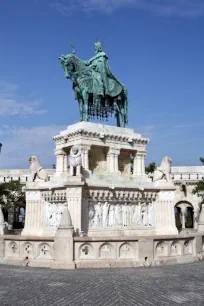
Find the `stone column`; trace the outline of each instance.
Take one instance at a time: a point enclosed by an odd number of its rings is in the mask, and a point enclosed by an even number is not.
[[[141,155],[137,153],[139,152],[135,152],[134,155],[133,170],[133,175],[136,176],[140,176],[141,174],[141,170],[142,172],[141,167]]]
[[[155,203],[155,217],[156,233],[159,234],[163,235],[174,234],[178,234],[178,231],[176,227],[175,220],[174,204],[175,202],[175,190],[161,190],[158,195],[158,197]]]
[[[140,153],[141,163],[141,175],[145,175],[145,159],[146,153],[142,152],[144,153]]]
[[[204,232],[204,204],[201,204],[201,210],[198,223],[198,232]]]
[[[0,236],[3,235],[4,235],[5,223],[3,214],[2,209],[0,204]]]
[[[57,149],[55,150],[56,160],[56,173],[57,175],[66,174],[68,171],[68,166],[67,155],[65,151],[61,149]]]
[[[89,168],[89,151],[91,147],[89,146],[81,146],[82,158],[82,166],[84,170],[89,171],[90,171]]]
[[[117,174],[119,173],[118,164],[118,158],[120,153],[120,149],[115,148],[111,148],[110,146],[107,156],[107,171],[111,173],[117,173]]]

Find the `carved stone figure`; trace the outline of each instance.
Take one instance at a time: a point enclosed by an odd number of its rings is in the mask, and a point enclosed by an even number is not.
[[[114,205],[110,205],[109,214],[109,218],[108,225],[110,226],[114,226],[115,224],[115,206]]]
[[[74,50],[73,54],[63,55],[59,58],[62,66],[65,72],[65,77],[73,81],[73,87],[75,94],[75,99],[79,101],[80,115],[80,121],[88,121],[90,117],[94,118],[95,117],[106,120],[113,112],[117,121],[117,126],[125,127],[128,121],[128,102],[127,89],[112,73],[108,63],[108,58],[106,54],[103,50],[102,42],[95,42],[95,54],[89,61],[83,61],[76,56]]]
[[[81,174],[82,158],[81,153],[81,148],[77,146],[73,146],[71,149],[70,156],[70,175],[73,176],[74,176],[75,172],[75,168],[76,170],[76,176],[77,176]]]
[[[102,209],[103,217],[103,222],[102,220],[103,227],[107,227],[108,225],[108,220],[109,210],[110,206],[108,202],[105,202]]]
[[[160,181],[158,180],[163,180],[168,182],[172,179],[170,179],[170,175],[172,159],[170,157],[166,156],[167,157],[164,157],[160,166],[161,167],[157,167],[153,174],[153,182]]]
[[[122,224],[122,208],[121,204],[117,204],[115,208],[115,223],[117,226],[121,226]]]
[[[148,207],[146,203],[142,203],[141,206],[141,210],[139,219],[138,224],[141,225],[147,226],[148,224]]]
[[[95,205],[95,210],[94,225],[96,227],[101,227],[102,225],[102,205],[99,201],[99,203]]]
[[[148,208],[148,224],[149,226],[153,226],[154,224],[154,210],[153,203],[149,203]]]
[[[48,180],[48,174],[46,170],[42,167],[39,160],[37,156],[31,156],[29,160],[30,166],[30,168],[32,180],[34,182],[36,179],[37,178],[41,180],[46,181]]]
[[[129,209],[127,203],[125,203],[122,207],[122,211],[123,225],[125,227],[129,225]]]

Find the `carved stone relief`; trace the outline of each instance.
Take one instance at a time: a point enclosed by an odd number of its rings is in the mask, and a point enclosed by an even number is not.
[[[117,227],[140,226],[150,227],[154,226],[154,203],[140,203],[142,202],[134,203],[121,203],[101,202],[97,202],[89,201],[89,228],[112,227]]]
[[[45,226],[48,227],[52,227],[56,228],[59,226],[61,218],[65,203],[52,203],[45,201]]]
[[[119,250],[119,254],[120,258],[125,258],[123,259],[127,258],[131,258],[132,257],[131,254],[131,246],[127,243],[125,243],[121,245]]]
[[[112,255],[112,247],[108,244],[103,244],[100,249],[100,257],[103,258],[110,258]]]
[[[181,255],[180,252],[180,246],[179,242],[175,241],[173,241],[171,245],[170,251],[170,255],[172,256],[176,256]]]
[[[93,247],[88,243],[83,244],[80,248],[79,253],[79,257],[83,259],[85,259],[92,258],[93,256]]]
[[[24,246],[24,252],[25,256],[29,258],[32,257],[33,257],[33,245],[30,243],[26,243]]]
[[[184,255],[188,255],[193,253],[192,241],[190,240],[185,240],[184,242],[183,253]]]
[[[46,259],[50,259],[52,258],[51,253],[51,248],[49,244],[46,243],[42,243],[44,244],[39,245],[39,257]]]
[[[156,247],[156,256],[167,256],[167,246],[165,242],[163,241],[162,241],[158,243]]]

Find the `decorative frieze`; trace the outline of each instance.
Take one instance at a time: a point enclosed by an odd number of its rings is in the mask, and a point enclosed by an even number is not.
[[[154,226],[154,204],[145,202],[131,203],[124,202],[123,204],[119,203],[118,204],[110,202],[106,202],[104,203],[100,202],[96,203],[91,201],[90,200],[88,210],[89,208],[89,222],[88,227],[91,228],[121,227],[138,226],[150,227]]]
[[[67,199],[67,194],[66,189],[61,189],[59,190],[52,190],[42,191],[42,196],[44,200],[52,203],[59,202],[65,202]]]

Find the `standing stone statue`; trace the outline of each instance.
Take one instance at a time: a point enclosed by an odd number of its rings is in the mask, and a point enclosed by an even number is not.
[[[112,73],[108,63],[108,58],[104,50],[101,42],[95,42],[95,54],[89,61],[83,61],[76,56],[74,50],[73,54],[63,55],[59,58],[62,66],[65,72],[65,77],[73,81],[73,87],[75,94],[75,99],[79,101],[80,117],[80,121],[87,121],[91,118],[107,119],[111,113],[115,115],[117,126],[125,127],[128,122],[128,102],[127,89]]]

